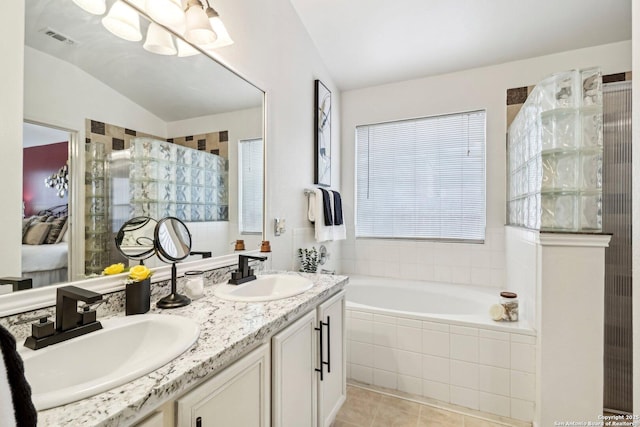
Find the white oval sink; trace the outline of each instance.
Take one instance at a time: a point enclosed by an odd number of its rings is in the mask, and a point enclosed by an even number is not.
[[[214,292],[214,295],[224,300],[249,302],[256,301],[267,301],[281,299],[297,295],[310,289],[314,285],[311,281],[303,277],[294,275],[275,274],[271,275],[258,276],[256,279],[240,285],[220,284]]]
[[[36,351],[23,347],[19,350],[24,362],[26,377],[32,389],[32,399],[37,410],[43,410],[69,403],[103,392],[149,373],[176,358],[185,351],[197,340],[200,330],[199,325],[187,318],[173,315],[145,314],[141,315],[114,318],[101,321],[103,329]]]

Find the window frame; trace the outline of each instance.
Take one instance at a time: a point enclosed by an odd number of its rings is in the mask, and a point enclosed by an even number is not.
[[[353,176],[354,180],[354,232],[356,240],[383,240],[436,242],[443,243],[484,244],[486,240],[487,228],[487,120],[487,108],[476,109],[449,113],[436,114],[395,120],[390,120],[356,125],[354,131],[354,172]],[[415,236],[409,237],[387,236],[364,236],[358,235],[358,132],[358,128],[388,124],[396,124],[404,122],[414,122],[423,119],[429,119],[441,117],[463,115],[475,113],[484,113],[483,152],[483,165],[482,178],[484,189],[484,223],[482,229],[483,238],[479,239],[453,238],[423,237]]]
[[[265,191],[264,182],[264,159],[265,149],[264,138],[260,137],[250,138],[240,139],[238,142],[238,231],[240,235],[253,236],[263,234],[264,222],[264,195]],[[245,231],[243,228],[243,194],[244,194],[242,177],[243,171],[243,157],[241,148],[243,143],[249,143],[259,141],[261,142],[263,156],[262,169],[262,201],[259,205],[262,212],[262,220],[260,224],[260,231]]]

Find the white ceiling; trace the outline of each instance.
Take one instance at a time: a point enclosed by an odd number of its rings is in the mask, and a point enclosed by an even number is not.
[[[631,39],[631,0],[344,0],[291,0],[334,80],[340,89],[345,90],[439,74]]]

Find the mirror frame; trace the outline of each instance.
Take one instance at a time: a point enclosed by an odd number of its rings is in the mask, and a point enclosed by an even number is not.
[[[170,217],[161,218],[157,223],[154,230],[154,243],[158,257],[162,262],[169,263],[175,263],[183,260],[190,256],[193,242],[192,235],[185,223],[177,217]],[[179,226],[183,227],[186,232],[189,239],[188,250],[186,254],[182,257],[170,255],[162,244],[160,237],[160,231],[163,225],[170,222],[174,224],[176,221]]]
[[[97,277],[60,283],[40,288],[0,295],[0,317],[4,317],[53,306],[55,305],[57,288],[69,285],[71,282],[75,286],[90,289],[101,294],[105,294],[124,290],[127,273],[122,273],[117,275]],[[23,110],[22,121],[60,129],[69,132],[69,160],[71,180],[69,194],[71,222],[70,235],[74,250],[84,252],[84,232],[78,221],[73,220],[74,215],[77,219],[84,214],[84,200],[76,189],[79,182],[84,182],[85,167],[84,162],[84,150],[80,150],[79,137],[80,131],[64,123],[57,123],[38,117],[27,117]],[[164,27],[167,31],[189,44],[197,50],[255,88],[262,92],[262,125],[263,155],[263,193],[262,240],[267,238],[267,174],[268,148],[267,117],[268,94],[264,84],[254,83],[226,61],[214,52],[206,51],[188,42],[169,28]],[[248,254],[259,253],[259,248],[200,260],[180,262],[178,266],[178,274],[183,275],[185,271],[197,269],[205,271],[228,267],[238,263],[238,254]],[[153,268],[153,283],[171,279],[171,265]],[[69,277],[73,279],[79,264],[70,259]],[[128,0],[123,0],[151,22],[156,22]],[[22,49],[26,46],[22,42]]]
[[[152,241],[152,250],[145,252],[144,256],[136,255],[130,255],[125,253],[122,249],[122,242],[127,231],[123,230],[131,221],[135,219],[145,218],[148,220],[140,228],[146,226],[150,221],[154,221],[153,232],[158,222],[158,221],[150,217],[146,216],[135,216],[124,223],[116,234],[115,240],[115,244],[116,248],[121,255],[129,260],[138,261],[143,261],[152,257],[156,254],[155,241]]]

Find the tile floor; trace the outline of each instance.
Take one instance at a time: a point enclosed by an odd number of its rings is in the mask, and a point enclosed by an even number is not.
[[[347,385],[347,398],[345,403],[338,414],[332,427],[479,427],[509,426],[511,425],[495,421],[491,421],[403,399],[372,391],[352,385]]]

